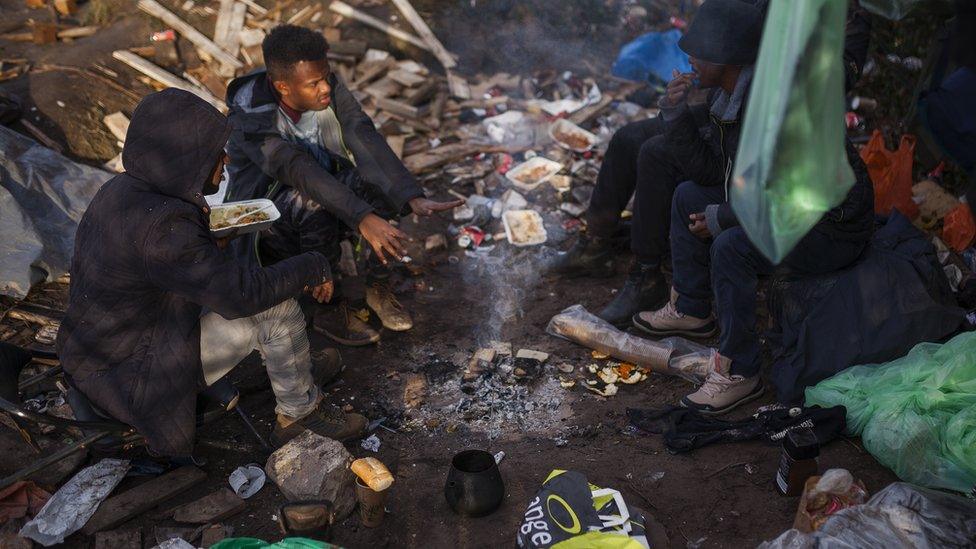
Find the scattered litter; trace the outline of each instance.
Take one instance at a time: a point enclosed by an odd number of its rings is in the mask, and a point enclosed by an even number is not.
[[[21,536],[32,540],[44,546],[49,546],[61,543],[69,536],[84,526],[95,512],[101,502],[106,499],[125,475],[129,468],[129,461],[106,458],[91,466],[82,469],[56,492],[51,497],[34,519],[24,525],[20,532]]]
[[[374,452],[378,452],[381,445],[380,439],[374,434],[361,441],[361,447],[366,450]]]
[[[262,467],[256,464],[249,464],[236,468],[230,475],[228,480],[231,487],[238,496],[244,499],[248,499],[259,491],[264,485],[266,481],[266,475]]]
[[[505,455],[506,455],[504,451],[500,451],[493,455],[495,456],[494,457],[495,463],[498,464],[504,459]]]

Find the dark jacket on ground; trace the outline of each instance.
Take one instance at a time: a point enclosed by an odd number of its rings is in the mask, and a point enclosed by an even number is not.
[[[265,198],[274,182],[296,188],[354,229],[365,216],[374,210],[369,203],[340,181],[301,146],[288,141],[279,134],[276,125],[278,103],[265,71],[259,71],[233,81],[228,88],[227,102],[231,109],[229,117],[233,128],[227,150],[230,157],[228,201]],[[329,77],[332,94],[332,106],[341,127],[343,143],[352,157],[361,176],[385,196],[395,211],[403,211],[411,199],[423,196],[423,191],[377,130],[352,94],[333,73]]]
[[[308,285],[319,284],[328,274],[328,263],[320,254],[306,254],[264,269],[246,269],[219,248],[209,229],[209,211],[202,192],[230,132],[226,118],[196,96],[180,90],[170,89],[146,97],[134,111],[123,152],[124,173],[108,181],[98,192],[83,217],[76,234],[68,309],[57,338],[59,357],[72,383],[100,409],[114,418],[135,427],[147,439],[150,450],[161,455],[186,456],[193,452],[196,395],[203,383],[200,356],[200,315],[204,307],[230,319],[250,316],[297,295]]]

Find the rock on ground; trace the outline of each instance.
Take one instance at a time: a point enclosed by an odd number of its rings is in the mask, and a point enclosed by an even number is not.
[[[304,500],[325,499],[334,503],[337,521],[342,520],[351,513],[355,506],[354,476],[349,467],[353,458],[340,442],[316,434],[307,430],[272,454],[268,460],[264,470],[289,501]]]

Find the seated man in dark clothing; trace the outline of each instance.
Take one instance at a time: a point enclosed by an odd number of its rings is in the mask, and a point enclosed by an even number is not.
[[[638,313],[632,322],[639,328],[655,336],[681,335],[695,337],[709,337],[716,332],[712,301],[721,331],[719,353],[705,382],[696,392],[682,399],[681,404],[709,414],[723,413],[762,394],[760,345],[755,310],[758,276],[772,274],[774,267],[751,243],[728,203],[728,184],[737,144],[728,140],[719,141],[726,155],[715,155],[716,145],[698,130],[686,102],[692,79],[679,77],[671,83],[661,103],[662,115],[667,123],[668,149],[680,167],[696,166],[686,171],[688,178],[674,192],[670,231],[674,288],[671,301],[658,310]],[[873,227],[873,187],[865,166],[851,144],[847,142],[847,157],[857,178],[843,203],[825,214],[819,223],[801,240],[782,264],[793,273],[819,274],[843,269],[858,259],[870,240]],[[691,57],[693,66],[702,86],[721,86],[724,99],[719,120],[741,120],[753,69],[721,61],[731,47],[712,38],[718,34],[708,27],[707,6],[717,1],[711,0],[704,6],[680,44]]]
[[[209,226],[209,209],[203,195],[216,192],[227,159],[223,149],[230,131],[227,119],[205,101],[183,90],[169,89],[146,97],[134,111],[122,156],[125,172],[108,181],[96,194],[79,224],[71,268],[71,285],[67,311],[58,334],[57,349],[68,379],[96,408],[145,435],[151,453],[172,457],[191,457],[193,449],[197,392],[223,375],[254,349],[261,350],[276,397],[278,420],[271,438],[279,444],[308,428],[331,438],[351,438],[365,431],[366,418],[324,405],[310,358],[304,320],[294,298],[308,288],[318,287],[321,299],[329,299],[331,275],[328,260],[318,252],[309,252],[264,268],[239,263],[215,241]]]
[[[319,251],[334,261],[340,258],[340,242],[357,231],[374,251],[365,297],[366,304],[375,312],[387,329],[397,331],[410,330],[413,321],[392,294],[388,271],[375,263],[387,264],[388,258],[400,259],[404,252],[401,242],[408,237],[388,222],[410,212],[423,216],[457,207],[462,201],[436,202],[426,199],[423,191],[380,134],[351,93],[330,69],[327,57],[328,46],[321,33],[288,24],[277,27],[266,37],[262,48],[267,69],[236,79],[229,86],[227,96],[233,130],[227,149],[230,159],[227,200],[271,198],[282,214],[267,234],[261,235],[257,247],[262,261],[269,264],[306,251]],[[316,328],[347,346],[376,343],[380,335],[359,318],[363,312],[350,309],[351,300],[344,300],[330,315],[317,317]]]
[[[618,326],[629,325],[635,312],[655,309],[668,300],[667,284],[661,272],[661,264],[667,257],[672,197],[675,187],[686,179],[699,180],[708,166],[677,165],[668,151],[667,127],[662,116],[625,125],[615,134],[609,144],[586,215],[587,229],[574,246],[552,266],[552,272],[569,276],[608,276],[613,274],[611,236],[617,231],[621,214],[633,195],[634,203],[630,243],[634,261],[627,279],[612,301],[599,313],[600,317]],[[766,4],[765,0],[736,0],[741,6],[730,6],[739,19],[721,24],[722,29],[731,29],[729,49],[720,57],[727,64],[750,66],[754,63]],[[717,100],[727,101],[734,88],[727,90],[715,89],[710,92],[706,103],[688,105],[688,114],[702,133],[708,136],[717,156],[721,151],[720,135],[727,147],[722,155],[731,156],[737,143],[740,117],[726,114],[716,107]],[[852,4],[844,55],[848,89],[856,82],[867,55],[870,22],[859,7]],[[745,20],[759,17],[759,26]],[[716,177],[725,176],[723,164]],[[719,1],[711,10],[729,2]],[[682,76],[679,82],[685,82],[689,76]]]

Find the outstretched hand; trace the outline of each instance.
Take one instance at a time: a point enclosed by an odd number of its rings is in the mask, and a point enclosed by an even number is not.
[[[391,225],[385,220],[375,214],[371,213],[366,215],[360,223],[358,229],[364,239],[368,242],[379,259],[384,265],[388,264],[388,255],[400,260],[407,253],[401,241],[406,241],[410,238],[404,233]]]
[[[436,212],[451,210],[464,204],[466,202],[460,199],[448,202],[438,202],[422,197],[417,197],[408,202],[414,214],[426,217],[431,215]]]

